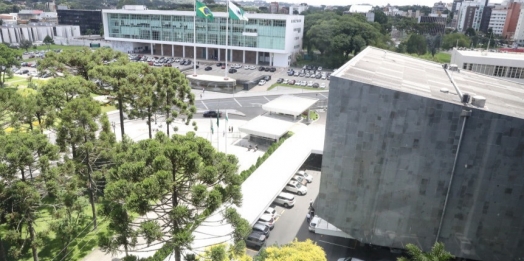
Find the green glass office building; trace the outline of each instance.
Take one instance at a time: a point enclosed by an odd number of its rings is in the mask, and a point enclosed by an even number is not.
[[[226,13],[214,13],[215,20],[211,21],[197,17],[195,25],[194,20],[194,12],[182,11],[136,10],[102,10],[105,39],[113,42],[113,48],[125,52],[189,58],[194,58],[194,25],[196,29],[196,35],[197,59],[225,61],[226,57],[226,33],[228,33],[228,61],[242,63],[271,65],[281,67],[286,67],[295,60],[295,56],[302,48],[302,42],[304,22],[304,17],[300,15],[270,14],[246,14],[250,21],[229,20],[229,25],[227,25]]]

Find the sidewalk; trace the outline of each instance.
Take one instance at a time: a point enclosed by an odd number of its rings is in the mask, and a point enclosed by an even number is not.
[[[214,92],[206,90],[204,93],[201,90],[191,89],[195,96],[195,100],[200,100],[223,99],[229,98],[250,97],[262,96],[277,95],[293,94],[310,93],[327,93],[329,90],[310,90],[302,89],[287,87],[277,87],[268,91],[269,90],[259,90],[261,89],[254,90],[256,87],[249,91],[241,91],[233,94],[229,93]],[[202,97],[201,99],[199,95],[203,93]],[[259,86],[262,87],[267,88],[267,86]]]

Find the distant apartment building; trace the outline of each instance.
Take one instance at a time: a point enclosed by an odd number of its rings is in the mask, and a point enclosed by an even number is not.
[[[489,28],[489,24],[493,7],[494,6],[485,6],[483,11],[481,21],[479,30],[485,33],[487,33]]]
[[[436,14],[440,14],[444,13],[445,10],[447,10],[446,4],[441,1],[436,3],[435,3],[432,9],[432,13]]]
[[[270,5],[269,9],[270,13],[274,14],[279,13],[279,3],[277,2],[271,2]]]
[[[520,45],[524,45],[524,5],[521,5],[521,9],[515,32],[514,39],[515,43],[519,44]]]
[[[20,10],[18,14],[18,20],[19,20],[26,23],[29,22],[38,22],[40,19],[40,15],[44,12],[41,10]]]
[[[502,35],[503,30],[505,23],[507,14],[507,10],[503,7],[501,6],[497,6],[493,8],[491,12],[490,19],[488,27],[491,28],[494,35]]]
[[[374,16],[373,7],[372,5],[364,4],[360,4],[356,5],[352,5],[349,10],[344,12],[344,14],[363,14],[368,22],[374,22]]]
[[[464,1],[460,3],[460,9],[457,2],[457,24],[456,28],[458,31],[465,32],[468,28],[472,28],[475,30],[479,30],[481,26],[482,18],[484,12],[484,8],[486,7],[487,0],[475,0],[471,1]]]
[[[307,3],[300,3],[302,4],[290,6],[289,9],[289,14],[291,15],[296,14],[300,14],[305,11],[308,10],[309,6],[308,7]]]
[[[512,39],[515,33],[518,21],[520,14],[521,7],[521,3],[517,2],[509,2],[507,8],[508,8],[505,22],[502,34],[503,37],[507,39]]]

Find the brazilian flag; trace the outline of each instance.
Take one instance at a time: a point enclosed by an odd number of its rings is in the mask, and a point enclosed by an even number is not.
[[[214,19],[213,14],[209,8],[203,3],[199,1],[196,1],[196,16],[201,18],[208,19],[211,21],[215,20]]]

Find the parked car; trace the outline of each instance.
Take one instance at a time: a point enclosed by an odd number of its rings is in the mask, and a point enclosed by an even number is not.
[[[288,84],[293,85],[295,85],[296,81],[294,80],[290,80],[289,79]]]
[[[279,80],[278,78],[276,82],[279,83],[283,83],[284,79],[283,78],[279,78]]]
[[[209,71],[213,69],[212,68],[211,66],[207,66],[205,69],[205,71]]]
[[[319,86],[319,84],[317,83],[313,83],[313,87],[316,88],[320,87]]]
[[[223,66],[222,64],[221,69],[225,69],[226,68],[224,64]]]
[[[274,67],[272,67],[270,68],[269,69],[270,72],[275,72],[276,70],[276,68]]]
[[[326,84],[325,83],[321,83],[319,87],[322,88],[326,88]]]
[[[307,82],[305,81],[301,81],[301,86],[306,86],[307,84]]]
[[[266,236],[261,232],[255,232],[257,231],[253,232],[245,239],[246,245],[246,246],[259,249],[265,246],[266,238]]]
[[[288,80],[286,79],[284,79],[282,83],[284,84],[288,84]]]
[[[338,261],[364,261],[364,260],[352,257],[347,257],[345,258],[340,258],[336,260]]]
[[[257,223],[253,226],[252,231],[256,232],[260,232],[264,234],[267,237],[265,238],[269,238],[270,232],[270,227],[261,223]]]
[[[228,73],[236,73],[237,71],[238,70],[234,68],[230,68],[228,71],[230,72]]]
[[[312,87],[313,86],[313,82],[311,81],[310,80],[307,84],[308,87]]]
[[[274,202],[287,208],[289,207],[293,207],[295,203],[295,199],[294,195],[285,192],[281,192],[275,199]]]
[[[269,75],[265,75],[267,76],[263,76],[265,77],[263,78],[266,82],[270,80],[271,80],[271,76]]]
[[[300,75],[300,73],[298,72],[294,72],[294,76],[296,76],[296,77]]]
[[[260,80],[259,85],[261,85],[261,86],[265,84],[267,82],[264,80]]]
[[[303,177],[298,175],[294,175],[291,179],[291,181],[295,181],[304,186],[307,186],[308,182],[308,181],[303,178]]]
[[[203,117],[206,117],[204,118],[209,117],[215,118],[217,117],[217,113],[218,115],[219,119],[222,115],[221,111],[220,113],[216,111],[206,111],[205,113],[204,111]]]
[[[255,70],[256,68],[256,66],[252,65],[248,68],[251,70]]]
[[[313,176],[306,173],[308,172],[305,171],[298,171],[296,174],[297,176],[301,176],[302,177],[310,183],[313,181]]]
[[[274,227],[274,225],[275,219],[269,214],[264,214],[259,218],[258,223],[264,224],[270,227],[271,231]]]
[[[295,193],[299,195],[303,195],[307,194],[307,188],[296,181],[291,181],[285,186],[285,190]]]
[[[223,64],[221,63],[217,63],[216,66],[219,67],[223,66]]]
[[[245,66],[244,67],[245,70],[249,70],[249,66],[247,65]]]
[[[318,73],[315,77],[316,79],[320,79],[322,76],[319,74]]]
[[[277,215],[276,209],[272,208],[273,207],[269,207],[265,210],[264,214],[269,214],[273,216],[271,217],[276,217]]]
[[[22,74],[28,74],[29,72],[29,70],[25,69],[23,71],[22,69]]]
[[[294,75],[294,71],[290,70],[292,71],[288,71],[287,75],[288,73],[288,76],[293,76]]]
[[[261,66],[257,69],[260,71],[264,71],[265,69],[265,67]]]
[[[318,71],[322,71],[323,68],[320,66],[317,68]]]

